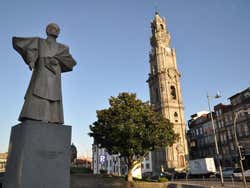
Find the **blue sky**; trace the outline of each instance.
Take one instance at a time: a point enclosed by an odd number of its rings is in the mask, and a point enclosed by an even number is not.
[[[28,37],[33,36],[46,37],[44,29],[49,22],[56,22],[61,28],[61,34],[57,41],[70,46],[71,53],[78,63],[73,72],[66,73],[62,76],[63,82],[63,96],[65,123],[73,126],[72,140],[77,147],[80,155],[90,154],[91,150],[92,139],[88,137],[89,125],[96,120],[96,110],[108,107],[108,98],[124,91],[134,92],[143,100],[149,100],[149,90],[146,82],[149,72],[148,53],[150,49],[149,41],[150,35],[150,22],[153,18],[156,4],[161,15],[167,19],[167,26],[172,38],[171,46],[176,49],[178,67],[182,75],[181,81],[186,120],[192,114],[198,111],[207,109],[206,93],[215,94],[217,90],[221,90],[222,98],[212,103],[216,104],[220,102],[227,103],[227,98],[236,93],[250,86],[249,72],[250,68],[250,0],[237,1],[233,0],[211,0],[207,1],[195,0],[135,0],[87,0],[74,0],[70,1],[54,0],[45,0],[41,1],[29,0],[20,1],[8,0],[1,2],[0,11],[0,43],[1,47],[0,58],[1,62],[0,77],[1,84],[0,101],[0,152],[7,151],[11,125],[12,126],[18,123],[17,119],[23,104],[23,98],[28,85],[31,73],[21,58],[12,48],[11,37],[16,36]]]

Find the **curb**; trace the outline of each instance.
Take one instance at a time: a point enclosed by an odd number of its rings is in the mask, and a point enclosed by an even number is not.
[[[194,184],[190,184],[180,183],[168,183],[167,186],[167,188],[212,188],[212,186],[206,186]]]

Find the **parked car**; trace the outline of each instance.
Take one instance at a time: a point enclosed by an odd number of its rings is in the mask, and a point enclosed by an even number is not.
[[[158,179],[161,177],[157,175],[154,176],[150,177],[150,180],[153,182],[158,182]]]
[[[238,179],[242,180],[242,173],[241,168],[236,168],[233,173],[233,177],[236,179]],[[248,169],[244,171],[244,173],[246,180],[250,180],[250,169]]]
[[[171,179],[185,179],[187,174],[186,173],[185,171],[178,171],[172,170],[170,171],[166,171],[162,173],[161,172],[161,176],[165,177],[170,180]]]
[[[152,172],[146,172],[142,173],[142,178],[150,178],[152,176]]]
[[[185,179],[187,175],[187,173],[183,171],[184,172],[180,172],[176,171],[174,173],[174,179]]]
[[[158,175],[155,175],[150,177],[151,181],[155,182],[159,182],[157,181],[161,178],[167,178],[169,181],[171,178],[171,174],[170,174],[163,172]]]
[[[231,178],[233,175],[235,169],[232,167],[227,167],[222,170],[222,174],[224,178]],[[216,174],[216,177],[220,178],[220,173],[219,170]]]
[[[171,171],[164,171],[166,172],[162,172],[160,175],[161,177],[165,177],[170,180],[171,178],[172,180],[173,174],[174,171],[170,172]]]

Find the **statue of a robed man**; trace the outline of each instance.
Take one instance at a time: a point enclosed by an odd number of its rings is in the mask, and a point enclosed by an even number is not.
[[[36,120],[44,122],[51,123],[64,124],[63,111],[61,81],[61,73],[71,71],[76,64],[75,60],[73,58],[69,52],[69,48],[66,46],[55,41],[60,32],[60,27],[56,24],[52,23],[47,26],[46,31],[48,37],[45,39],[37,37],[25,38],[13,37],[13,46],[16,51],[21,55],[25,62],[33,72],[31,78],[30,83],[25,95],[25,101],[21,112],[19,117],[19,121],[30,120]]]

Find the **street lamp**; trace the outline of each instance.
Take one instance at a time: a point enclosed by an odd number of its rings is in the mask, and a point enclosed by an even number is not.
[[[222,171],[221,163],[219,157],[219,153],[217,139],[215,128],[213,117],[212,113],[211,108],[210,100],[213,98],[217,99],[221,97],[219,93],[217,93],[216,96],[210,96],[207,94],[208,103],[209,109],[211,120],[213,130],[214,138],[214,139],[216,150],[217,161],[219,166],[220,177],[221,181],[221,185],[224,186],[224,181]]]
[[[240,163],[242,175],[244,186],[245,187],[247,187],[246,178],[245,179],[244,169],[243,165],[242,160],[244,160],[241,152],[241,148],[240,150],[241,146],[240,146],[238,141],[237,134],[236,125],[237,119],[240,113],[246,113],[250,114],[250,108],[246,109],[248,110],[241,109],[243,110],[238,110],[240,111],[236,112],[234,120],[234,131],[235,143],[238,150],[240,159]]]

